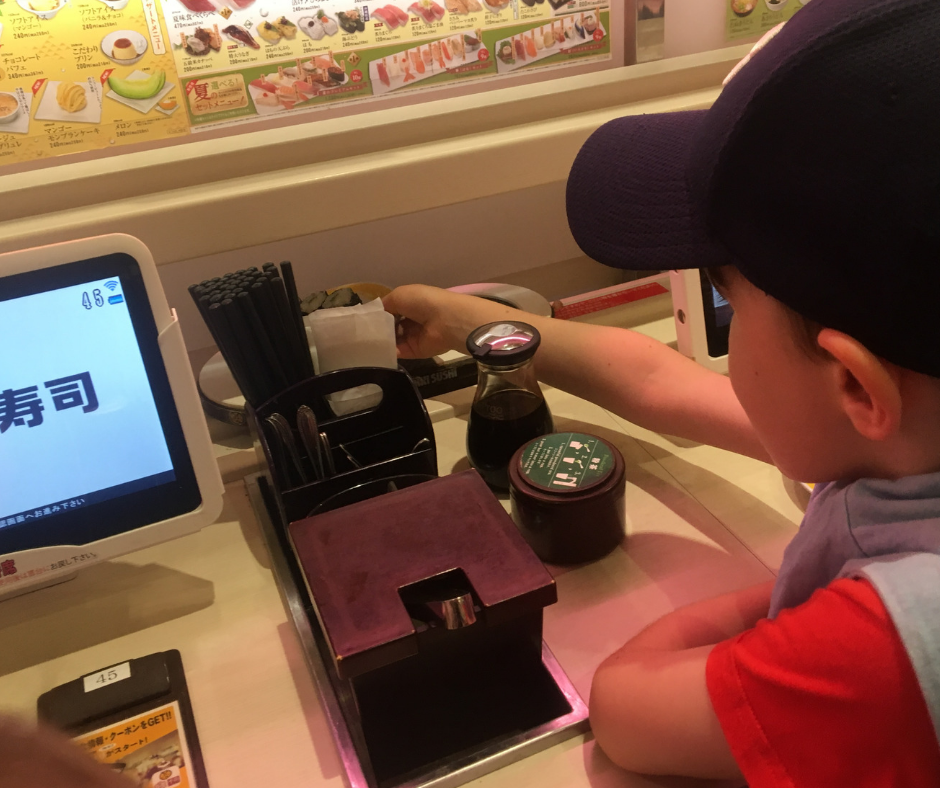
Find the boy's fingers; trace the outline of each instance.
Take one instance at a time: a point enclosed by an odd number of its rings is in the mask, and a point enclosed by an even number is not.
[[[397,316],[412,319],[422,323],[426,310],[422,302],[417,296],[416,285],[398,287],[382,299],[383,306],[387,312]]]
[[[400,356],[406,358],[419,358],[423,357],[420,351],[422,326],[406,318],[401,321],[397,327],[397,344]]]

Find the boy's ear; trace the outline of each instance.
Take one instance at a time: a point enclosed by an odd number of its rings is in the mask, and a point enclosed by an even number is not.
[[[899,429],[902,410],[900,375],[896,367],[886,363],[853,338],[837,330],[825,328],[818,335],[818,344],[832,355],[836,363],[833,367],[841,406],[859,434],[868,439],[878,441],[885,440]]]

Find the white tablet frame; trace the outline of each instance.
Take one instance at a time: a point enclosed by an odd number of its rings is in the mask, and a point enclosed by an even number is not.
[[[0,255],[0,277],[8,276],[117,253],[127,254],[138,262],[158,333],[158,342],[201,497],[201,504],[194,510],[169,519],[149,524],[89,544],[47,546],[0,555],[0,599],[67,579],[79,569],[146,547],[194,532],[215,521],[221,513],[224,489],[176,312],[169,307],[152,255],[142,241],[127,235],[114,234],[49,245]]]
[[[686,269],[669,271],[678,350],[683,354],[709,369],[725,375],[728,371],[727,354],[716,357],[709,355],[707,330],[699,269]]]

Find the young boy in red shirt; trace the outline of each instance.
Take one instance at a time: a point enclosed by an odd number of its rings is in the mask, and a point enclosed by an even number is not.
[[[537,364],[541,380],[587,398],[650,429],[706,442],[773,462],[790,478],[818,482],[799,532],[787,550],[777,581],[676,610],[643,631],[600,665],[591,690],[591,721],[598,743],[618,765],[641,772],[746,780],[750,787],[940,786],[940,322],[936,317],[940,283],[940,2],[936,0],[813,0],[738,69],[711,110],[627,117],[602,126],[583,146],[568,178],[568,218],[583,251],[602,263],[637,270],[706,267],[734,309],[729,345],[729,378],[710,373],[651,340],[621,330],[529,318],[543,336]],[[508,315],[504,307],[411,285],[385,298],[386,308],[404,317],[401,354],[422,356],[460,345],[473,327]]]

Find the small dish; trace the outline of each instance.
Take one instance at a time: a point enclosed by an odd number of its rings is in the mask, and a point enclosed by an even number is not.
[[[13,93],[0,92],[0,124],[9,124],[14,122],[20,115],[22,111],[18,97]]]
[[[757,4],[757,0],[732,0],[731,5],[732,12],[739,17],[745,17],[752,13]]]
[[[17,0],[18,5],[24,10],[29,12],[35,15],[41,19],[52,19],[68,2],[68,0],[59,0],[58,4],[53,8],[48,10],[35,10],[30,4],[29,0]]]
[[[57,92],[60,81],[50,81],[45,84],[39,104],[34,114],[34,120],[47,120],[56,122],[97,124],[101,123],[102,105],[102,100],[100,92],[100,85],[95,79],[91,79],[87,82],[76,82],[85,92],[87,104],[84,108],[74,113],[70,113],[62,109],[57,102]]]
[[[781,9],[787,4],[788,0],[765,0],[766,5],[769,10],[773,11]]]
[[[452,292],[472,295],[504,304],[528,313],[550,318],[553,313],[551,303],[540,294],[521,286],[499,283],[476,283],[447,288]]]
[[[113,11],[123,10],[128,4],[129,0],[100,0]]]
[[[359,282],[340,286],[349,288],[365,303],[386,296],[391,292],[391,288],[382,284],[370,282]],[[333,288],[326,291],[329,294],[341,288]]]
[[[113,61],[122,65],[130,65],[138,62],[146,52],[148,47],[147,39],[140,33],[132,30],[118,30],[110,33],[102,39],[100,46],[102,53]],[[115,44],[124,40],[131,44],[131,51],[136,54],[129,58],[115,56]]]
[[[105,94],[106,97],[140,112],[146,114],[153,110],[177,85],[173,82],[166,82],[162,88],[154,95],[144,99],[132,99],[121,96],[112,89]],[[146,79],[149,75],[144,72],[135,70],[128,75],[127,79],[132,80],[139,80]]]

